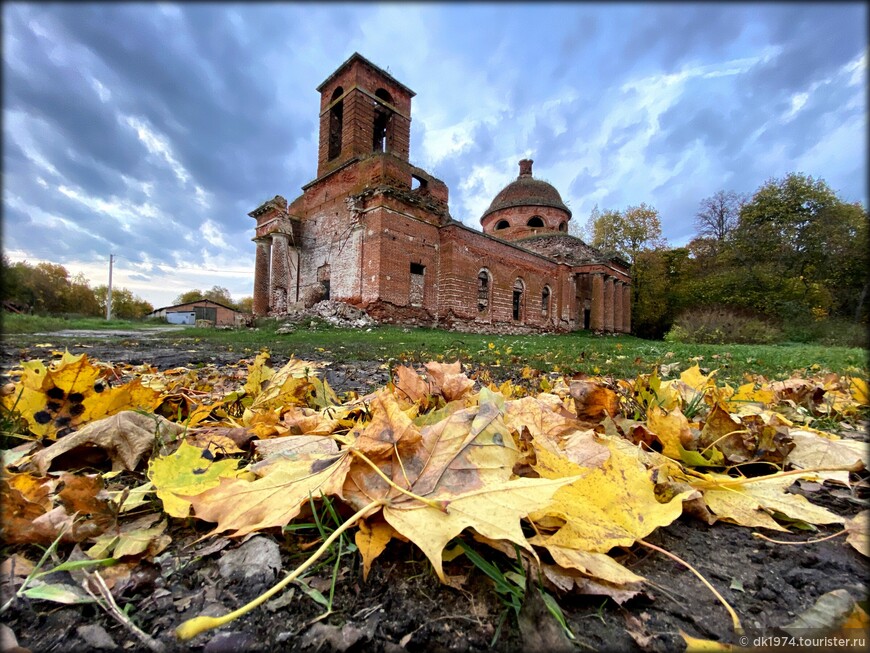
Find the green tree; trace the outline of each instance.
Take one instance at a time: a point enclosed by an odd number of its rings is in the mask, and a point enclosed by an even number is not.
[[[609,209],[599,211],[596,205],[585,228],[590,237],[589,244],[598,249],[608,252],[625,253],[621,248],[624,240],[625,224],[621,212]]]
[[[132,293],[129,289],[113,287],[112,292],[112,318],[134,320],[141,319],[146,315],[154,310],[153,306],[148,302]],[[100,307],[100,313],[105,316],[108,288],[105,284],[94,288],[94,293]]]
[[[90,286],[83,273],[79,273],[71,280],[68,295],[68,311],[87,316],[97,316],[101,315],[101,308],[93,289]]]
[[[866,313],[867,263],[867,213],[860,205],[846,203],[822,180],[799,173],[792,173],[783,178],[768,180],[741,209],[738,224],[734,234],[731,265],[744,269],[750,280],[767,279],[771,306],[776,306],[781,316],[800,319],[808,317],[810,312],[860,316]]]

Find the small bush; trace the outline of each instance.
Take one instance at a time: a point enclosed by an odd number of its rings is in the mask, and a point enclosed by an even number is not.
[[[684,312],[678,317],[670,330],[665,336],[665,341],[700,344],[769,344],[782,340],[782,332],[776,325],[755,316],[740,313],[734,310],[725,308],[703,308]]]

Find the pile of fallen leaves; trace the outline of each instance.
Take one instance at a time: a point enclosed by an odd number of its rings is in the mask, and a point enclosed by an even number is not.
[[[595,593],[623,603],[640,592],[644,581],[610,555],[618,547],[631,547],[685,512],[712,525],[717,520],[778,531],[841,523],[847,542],[868,556],[868,510],[847,520],[788,490],[797,479],[848,485],[867,464],[866,444],[815,429],[812,423],[853,418],[868,405],[866,381],[853,376],[771,382],[757,377],[734,389],[694,366],[668,382],[651,373],[631,380],[543,378],[534,392],[512,383],[479,387],[455,364],[427,363],[423,375],[406,365],[395,368],[391,384],[370,394],[338,396],[318,374],[324,364],[295,360],[273,370],[266,354],[226,371],[117,366],[66,353],[48,366],[39,361],[25,362],[1,393],[6,435],[27,441],[4,452],[0,494],[3,540],[9,545],[77,544],[83,561],[101,565],[100,578],[109,591],[169,546],[168,521],[194,518],[215,524],[211,533],[237,537],[289,525],[312,500],[327,497],[345,508],[366,575],[392,539],[410,541],[425,553],[442,583],[459,584],[462,578],[446,575],[442,564],[449,542],[465,531],[482,547],[490,546],[537,568],[555,593]],[[20,582],[36,564],[18,552],[12,591],[36,599],[72,603],[87,598],[88,587],[43,583],[32,573],[25,588]],[[217,623],[182,624],[178,635],[186,639]]]

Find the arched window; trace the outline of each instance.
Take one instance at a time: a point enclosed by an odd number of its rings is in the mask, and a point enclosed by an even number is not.
[[[523,316],[524,284],[522,280],[518,278],[513,285],[512,314],[514,320],[521,321]]]
[[[544,286],[542,290],[541,299],[541,312],[543,316],[547,316],[549,312],[551,293],[549,286]]]
[[[564,221],[560,223],[558,228],[560,232],[567,232],[568,230],[568,226],[566,221]]]
[[[535,228],[544,227],[545,225],[543,219],[539,216],[534,216],[527,221],[527,226]]]
[[[488,310],[490,302],[491,284],[491,277],[489,273],[486,269],[482,269],[478,275],[478,309],[480,313],[484,313]]]
[[[379,104],[375,106],[374,114],[373,137],[373,151],[380,152],[387,152],[390,148],[390,144],[392,111],[385,106]],[[382,88],[375,91],[375,96],[388,104],[392,104],[393,100],[389,92]]]
[[[336,102],[331,108],[329,115],[328,159],[331,160],[339,156],[341,151],[341,146],[343,126],[343,100]],[[334,102],[343,95],[343,88],[340,86],[333,91],[331,102]]]
[[[510,225],[508,221],[506,220],[501,220],[495,225],[495,230],[502,230],[508,228]]]

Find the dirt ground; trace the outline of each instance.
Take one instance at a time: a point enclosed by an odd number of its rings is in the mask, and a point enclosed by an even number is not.
[[[221,615],[242,605],[284,575],[277,567],[250,559],[233,567],[228,556],[243,545],[278,553],[284,572],[298,565],[300,539],[273,533],[259,534],[243,544],[223,537],[194,542],[210,528],[204,522],[173,520],[171,546],[115,595],[119,605],[126,608],[134,623],[168,651],[228,652],[233,651],[557,651],[683,651],[680,629],[694,637],[734,643],[738,641],[725,608],[690,571],[663,555],[639,546],[613,553],[628,568],[647,579],[645,592],[619,605],[607,597],[584,595],[559,597],[559,604],[576,639],[569,643],[534,591],[530,592],[518,620],[510,613],[491,647],[504,608],[490,580],[461,557],[445,566],[446,573],[469,575],[461,590],[440,584],[424,555],[410,545],[392,541],[364,583],[359,557],[348,556],[338,576],[332,614],[321,618],[325,609],[297,586],[230,625],[179,644],[174,636],[175,626],[198,614]],[[753,537],[752,529],[720,522],[710,526],[685,514],[674,523],[653,533],[646,540],[675,554],[698,569],[732,605],[747,631],[770,635],[812,606],[822,594],[843,588],[856,600],[867,600],[868,574],[867,561],[841,538],[799,546],[778,545]],[[125,627],[94,605],[72,606],[18,600],[2,618],[24,651],[149,650]],[[104,361],[153,364],[160,369],[211,363],[218,365],[238,363],[239,352],[215,350],[212,343],[185,343],[182,350],[145,336],[114,335],[97,339],[51,335],[38,338],[20,336],[4,338],[2,352],[4,369],[24,358],[45,358],[48,350],[34,345],[43,341]],[[336,391],[367,391],[385,384],[389,376],[377,360],[331,365],[324,374]],[[822,490],[804,495],[841,515],[851,516],[868,507],[867,473],[852,489],[826,484]],[[777,539],[799,541],[836,532],[839,527],[822,527],[814,534],[765,533]],[[307,579],[309,585],[328,595],[333,571],[329,569]],[[491,559],[506,570],[508,559],[494,552]],[[273,352],[273,364],[282,365],[280,353]]]

